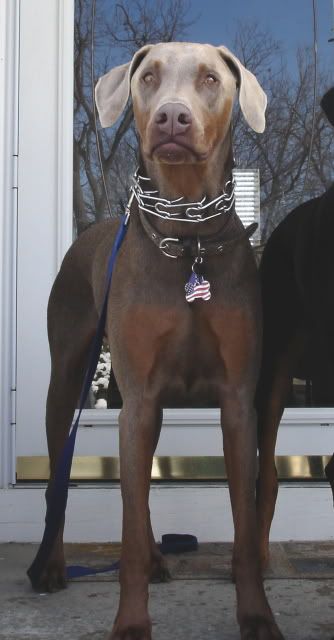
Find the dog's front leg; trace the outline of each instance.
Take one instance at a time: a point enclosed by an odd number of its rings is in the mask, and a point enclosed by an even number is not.
[[[253,397],[249,389],[249,385],[232,385],[226,384],[222,392],[222,423],[224,438],[224,453],[228,477],[235,532],[233,559],[233,567],[236,585],[237,597],[237,613],[242,639],[263,640],[282,640],[283,638],[276,624],[265,595],[261,574],[258,547],[255,500],[256,452],[256,418],[253,406]]]
[[[120,599],[118,611],[111,636],[111,640],[149,640],[151,636],[151,624],[148,612],[148,587],[152,570],[152,537],[148,503],[152,461],[155,446],[157,426],[159,422],[159,408],[153,405],[146,399],[138,398],[124,403],[120,416],[120,469],[123,506],[123,525],[120,576]]]

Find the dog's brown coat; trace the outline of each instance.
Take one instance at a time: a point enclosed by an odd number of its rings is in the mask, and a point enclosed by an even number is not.
[[[113,368],[123,401],[120,419],[120,459],[123,506],[123,534],[120,578],[121,592],[118,612],[111,636],[113,640],[150,640],[151,628],[147,607],[149,578],[153,575],[167,576],[164,562],[155,544],[150,523],[148,501],[151,466],[161,427],[161,408],[172,401],[191,403],[195,398],[221,406],[225,457],[229,480],[235,531],[234,566],[241,637],[254,640],[282,640],[264,593],[257,546],[255,501],[256,422],[253,404],[259,364],[261,328],[257,272],[250,245],[245,238],[227,246],[221,255],[206,260],[205,267],[212,289],[212,300],[188,305],[184,297],[184,286],[191,272],[192,259],[188,258],[172,260],[165,257],[144,233],[137,210],[133,206],[129,230],[119,253],[111,287],[106,330],[111,348]],[[256,80],[226,48],[180,43],[144,47],[129,64],[113,70],[98,82],[97,103],[103,125],[112,124],[124,108],[131,84],[135,115],[141,145],[141,169],[149,175],[162,195],[169,198],[184,196],[189,202],[207,195],[212,198],[218,195],[231,174],[232,160],[230,125],[232,107],[238,82],[241,107],[248,122],[258,132],[264,128],[265,97]],[[47,431],[52,473],[68,430],[78,397],[86,354],[102,300],[106,265],[118,222],[108,221],[85,232],[68,252],[52,291],[49,307],[49,332],[52,361],[52,370],[47,407]],[[200,225],[153,220],[165,235],[211,235],[224,227],[226,220],[224,216]],[[169,112],[175,110],[174,103],[184,105],[192,121],[176,136],[161,131],[155,113],[167,103]],[[64,560],[60,533],[43,582],[49,590],[64,585]],[[166,153],[161,163],[152,144],[165,144],[171,137],[177,146],[177,165]],[[226,229],[226,240],[240,234],[241,224],[234,213]],[[218,81],[203,79],[203,68],[211,69]],[[148,69],[154,76],[148,89],[143,75]]]

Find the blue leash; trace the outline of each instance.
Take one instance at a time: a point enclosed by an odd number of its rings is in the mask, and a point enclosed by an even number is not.
[[[36,556],[27,573],[34,588],[38,587],[41,577],[46,566],[65,514],[72,461],[77,431],[82,410],[85,404],[98,363],[104,334],[111,280],[117,255],[128,228],[127,224],[129,217],[127,213],[122,219],[114,243],[108,265],[104,299],[95,336],[92,343],[91,350],[80,397],[78,416],[73,424],[61,455],[58,461],[54,479],[50,491],[45,522],[45,528],[42,540]]]
[[[92,342],[90,354],[80,397],[78,415],[72,426],[63,450],[57,464],[54,480],[51,487],[48,499],[43,538],[35,558],[27,572],[33,587],[38,588],[42,574],[45,570],[50,555],[64,517],[67,503],[70,475],[76,436],[81,414],[87,398],[99,359],[104,333],[111,281],[116,258],[128,228],[127,224],[129,217],[128,212],[122,219],[114,243],[108,264],[104,300],[97,327],[96,333]],[[164,534],[162,538],[160,549],[163,554],[170,553],[179,553],[196,550],[198,545],[196,536],[186,534]],[[113,564],[100,568],[95,569],[91,567],[79,565],[71,565],[66,568],[66,574],[68,578],[75,578],[114,571],[119,569],[119,561],[115,561]]]
[[[198,542],[196,536],[189,534],[163,534],[161,543],[158,546],[162,555],[171,554],[177,554],[198,550]],[[66,572],[66,576],[70,579],[114,571],[118,570],[120,565],[119,559],[112,564],[101,568],[93,568],[89,566],[77,565],[73,565],[67,566]]]

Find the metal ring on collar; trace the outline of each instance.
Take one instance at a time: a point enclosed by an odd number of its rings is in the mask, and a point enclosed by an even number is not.
[[[177,238],[165,237],[167,238],[163,238],[159,244],[159,247],[164,255],[171,258],[176,259],[178,256],[173,255],[167,252],[165,249],[168,248],[168,243],[171,242],[179,242],[181,241]]]

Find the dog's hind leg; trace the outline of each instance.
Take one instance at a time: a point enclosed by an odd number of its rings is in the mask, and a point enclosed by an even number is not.
[[[292,378],[289,368],[283,360],[273,375],[266,370],[267,382],[271,381],[270,389],[266,386],[259,392],[260,398],[258,404],[258,438],[259,460],[259,471],[256,486],[256,501],[260,555],[262,570],[266,569],[269,563],[269,538],[271,525],[274,514],[278,491],[277,472],[275,462],[275,451],[278,429],[285,405],[285,401],[290,389]]]
[[[256,486],[256,501],[261,564],[263,570],[269,565],[269,538],[271,525],[274,514],[278,491],[277,472],[275,462],[275,450],[278,430],[284,409],[287,403],[292,383],[293,375],[300,357],[305,347],[303,334],[297,332],[295,336],[289,340],[281,354],[270,355],[272,346],[265,350],[265,358],[262,368],[257,395],[258,427],[259,471]]]
[[[50,477],[46,494],[47,502],[58,459],[66,441],[80,393],[91,341],[97,320],[93,302],[89,297],[89,290],[85,291],[85,287],[78,278],[72,288],[70,274],[60,274],[54,285],[50,298],[48,310],[48,329],[51,358],[51,375],[47,399],[46,414],[46,425],[47,439],[50,462]],[[44,573],[41,577],[39,586],[48,591],[52,591],[66,587],[65,564],[63,546],[63,522],[53,548]]]
[[[149,521],[148,525],[150,538],[151,556],[151,570],[150,581],[153,583],[168,582],[171,578],[171,576],[165,560],[155,541],[153,530],[151,525],[150,512],[149,514]]]
[[[166,582],[170,580],[171,576],[164,558],[155,541],[150,515],[150,510],[147,517],[149,518],[148,525],[150,538],[151,556],[152,567],[151,570],[151,582]],[[154,435],[155,439],[154,446],[154,453],[155,451],[159,440],[163,417],[163,412],[161,408],[156,421],[156,427]]]

